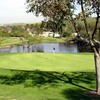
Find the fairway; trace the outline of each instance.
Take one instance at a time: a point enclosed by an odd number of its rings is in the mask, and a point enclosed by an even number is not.
[[[0,53],[0,68],[7,69],[25,70],[34,70],[51,71],[75,71],[73,72],[77,71],[81,71],[83,72],[90,71],[94,71],[94,63],[93,54],[91,53],[80,53],[74,54],[76,53],[71,54],[63,53],[54,53],[56,54],[52,53]]]
[[[93,95],[89,93],[90,89],[95,90],[96,85],[95,80],[95,75],[93,55],[92,53],[79,53],[75,54],[75,53],[72,54],[62,53],[16,53],[0,53],[0,100],[93,100],[100,100],[100,97],[96,96]]]

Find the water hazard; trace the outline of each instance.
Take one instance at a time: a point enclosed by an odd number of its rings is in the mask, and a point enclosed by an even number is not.
[[[41,43],[39,44],[26,45],[20,46],[15,46],[7,48],[0,48],[0,52],[66,52],[73,53],[71,52],[76,53],[78,52],[78,49],[77,44],[73,44],[61,43]]]

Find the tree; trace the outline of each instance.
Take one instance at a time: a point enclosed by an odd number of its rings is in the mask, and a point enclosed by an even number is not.
[[[48,20],[48,21],[42,21],[42,25],[41,25],[44,28],[45,31],[50,31],[53,32],[53,38],[55,36],[55,33],[58,33],[62,38],[66,24],[64,22],[63,24],[61,23],[61,24],[59,24],[59,26],[58,26],[58,23],[56,23],[54,21]],[[62,25],[61,25],[62,24]]]
[[[26,23],[25,28],[29,33],[30,31],[33,36],[37,35],[38,37],[38,35],[43,33],[43,28],[41,27],[41,23],[36,23],[32,24],[27,24]]]
[[[97,33],[99,20],[100,18],[100,0],[26,0],[26,1],[28,4],[29,10],[27,11],[31,12],[35,12],[36,16],[37,15],[41,13],[48,21],[53,21],[51,22],[57,23],[56,30],[57,28],[59,29],[61,28],[63,23],[65,20],[69,20],[72,24],[75,30],[78,35],[77,38],[81,40],[86,42],[87,43],[93,48],[94,52],[95,65],[96,73],[96,92],[99,93],[100,93],[100,35],[98,34]],[[95,18],[96,20],[93,28],[93,32],[89,31],[89,29],[87,19],[89,17],[94,14],[95,14],[96,17]],[[86,35],[84,35],[80,32],[81,28],[79,27],[78,26],[78,21],[81,20],[83,21],[82,25],[83,23],[85,32]],[[78,9],[76,5],[76,3],[80,6],[81,10],[82,11],[78,14],[73,13]],[[96,38],[96,36],[99,37],[99,38]],[[60,24],[60,28],[59,26]],[[61,31],[60,29],[59,31]],[[100,29],[99,30],[100,32]]]
[[[96,72],[96,90],[99,94],[100,92],[100,41],[98,39],[96,40],[95,36],[97,33],[97,29],[99,21],[100,15],[100,1],[98,0],[86,0],[88,1],[84,0],[77,0],[79,5],[81,6],[82,16],[85,28],[86,34],[87,34],[87,38],[83,38],[84,40],[85,41],[89,43],[93,49],[94,51],[95,66]],[[96,22],[95,22],[93,31],[91,34],[89,31],[87,20],[87,12],[84,11],[87,9],[89,10],[89,13],[95,13],[96,15]],[[75,31],[80,32],[78,30]],[[80,36],[81,38],[81,34],[79,34]],[[99,35],[98,33],[98,36],[100,39]]]
[[[64,2],[66,4],[65,0],[26,0],[29,5],[29,8],[28,12],[35,12],[36,16],[38,16],[41,12],[42,14],[45,18],[45,21],[43,22],[47,22],[47,27],[52,29],[50,30],[54,32],[54,33],[57,32],[62,36],[63,34],[62,35],[63,31],[63,27],[67,24],[65,24],[66,17],[64,16],[67,14],[67,10],[65,4],[64,6]]]

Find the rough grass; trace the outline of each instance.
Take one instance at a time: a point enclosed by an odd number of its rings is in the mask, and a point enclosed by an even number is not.
[[[92,53],[66,54],[67,53],[63,54],[57,53],[56,54],[50,53],[4,53],[6,54],[2,53],[0,55],[0,100],[100,100],[100,97],[97,95],[93,94],[90,92],[88,91],[95,90],[95,77],[94,66],[93,55]]]

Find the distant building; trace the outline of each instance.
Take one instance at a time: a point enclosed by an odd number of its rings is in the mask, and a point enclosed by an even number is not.
[[[72,36],[76,37],[78,34],[79,33],[72,33]]]
[[[29,34],[29,35],[34,36],[32,33],[32,30],[29,28],[26,29]]]
[[[38,35],[40,36],[47,37],[51,36],[52,38],[54,34],[54,37],[59,37],[61,36],[57,33],[52,32],[48,31],[47,32],[43,32],[43,34]]]

